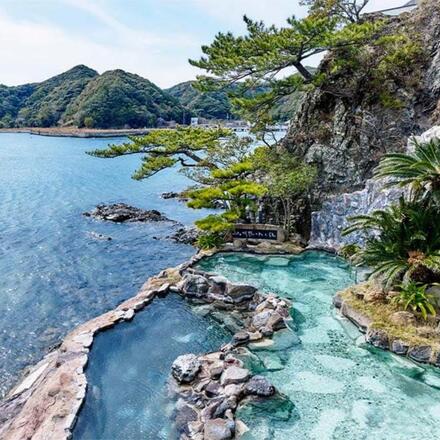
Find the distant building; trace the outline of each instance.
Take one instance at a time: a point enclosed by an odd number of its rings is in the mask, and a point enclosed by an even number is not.
[[[377,11],[386,15],[395,16],[399,15],[403,13],[409,12],[415,9],[418,5],[420,1],[421,0],[412,0],[399,7],[397,7],[393,8]]]
[[[195,126],[199,125],[199,118],[197,117],[192,117],[190,123],[191,126]]]

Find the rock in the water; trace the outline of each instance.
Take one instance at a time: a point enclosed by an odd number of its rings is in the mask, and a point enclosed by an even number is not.
[[[228,284],[226,287],[226,295],[232,298],[233,302],[240,302],[251,299],[254,295],[257,290],[254,286],[249,285],[245,284]]]
[[[233,338],[234,343],[238,345],[244,344],[248,342],[250,338],[249,333],[248,333],[244,331],[239,331],[241,332],[236,333]]]
[[[267,397],[271,396],[275,394],[275,388],[265,377],[257,375],[251,378],[246,384],[244,388],[245,393],[251,395],[255,395],[261,397]]]
[[[178,433],[184,433],[188,435],[190,433],[189,430],[188,424],[197,420],[198,416],[196,411],[192,408],[185,404],[183,404],[178,407],[177,412],[175,418],[176,429]]]
[[[188,200],[183,194],[178,192],[171,191],[169,192],[165,192],[161,194],[161,198],[164,199],[177,199],[180,201],[184,202]]]
[[[391,350],[393,353],[401,355],[406,355],[408,351],[409,347],[407,344],[400,340],[394,340],[392,343]]]
[[[96,219],[110,221],[118,223],[129,222],[172,221],[157,210],[144,210],[122,203],[116,203],[118,204],[104,205],[98,205],[93,211],[84,213],[85,216],[92,217]]]
[[[230,428],[233,427],[233,422],[223,419],[217,418],[219,419],[212,419],[207,421],[205,425],[204,432],[204,440],[227,440],[232,439],[233,435],[233,429]]]
[[[176,286],[181,290],[188,296],[202,297],[206,295],[208,291],[210,286],[208,281],[204,276],[186,273],[182,281]]]
[[[414,346],[416,347],[411,347],[408,351],[408,356],[412,359],[418,362],[425,363],[429,362],[431,356],[432,350],[433,349],[429,346]]]
[[[201,367],[201,363],[198,359],[196,355],[192,354],[180,355],[173,363],[172,368],[172,374],[175,379],[180,383],[189,383],[193,381],[199,372]]]
[[[249,376],[249,370],[235,366],[231,366],[224,371],[221,377],[221,384],[224,386],[231,384],[235,384],[242,383],[248,380]]]
[[[388,350],[389,348],[389,341],[388,334],[384,331],[380,329],[369,328],[366,335],[366,341],[378,348],[385,349],[383,350]]]
[[[199,236],[199,231],[194,227],[182,227],[178,229],[177,229],[175,233],[173,235],[166,237],[179,243],[180,243],[193,245],[197,240]]]
[[[266,326],[271,316],[271,312],[268,310],[264,310],[254,316],[252,322],[253,326],[257,329],[259,329]]]

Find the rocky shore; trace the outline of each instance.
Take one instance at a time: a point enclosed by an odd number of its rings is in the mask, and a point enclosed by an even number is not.
[[[195,270],[192,266],[202,258],[213,253],[200,252],[188,262],[177,267],[163,271],[158,276],[150,278],[137,295],[113,310],[81,325],[68,334],[60,346],[30,370],[26,376],[8,395],[0,405],[0,439],[5,440],[38,440],[55,439],[59,440],[71,438],[73,428],[78,414],[85,397],[87,385],[85,371],[95,334],[113,327],[119,322],[131,320],[136,312],[144,308],[155,298],[173,290],[195,304],[205,304],[231,318],[237,330],[230,343],[220,348],[218,352],[197,356],[192,353],[179,358],[174,362],[171,373],[177,398],[175,423],[181,439],[220,440],[233,438],[237,426],[235,411],[239,403],[247,399],[270,397],[276,393],[274,387],[260,376],[252,376],[238,356],[249,342],[271,343],[270,338],[273,333],[286,327],[286,321],[291,319],[289,313],[290,304],[274,295],[262,295],[253,286],[229,283],[225,278]]]
[[[365,334],[365,341],[377,348],[407,357],[415,362],[430,364],[440,368],[440,323],[434,318],[425,321],[413,313],[397,309],[382,303],[382,292],[373,285],[366,283],[362,283],[351,287],[337,294],[334,299],[333,303],[340,313],[358,327],[361,332]]]
[[[47,128],[39,127],[24,127],[22,128],[4,128],[0,129],[0,133],[26,133],[36,135],[55,137],[68,137],[91,138],[101,138],[122,137],[140,135],[144,135],[153,129],[92,129],[72,127],[51,127]]]

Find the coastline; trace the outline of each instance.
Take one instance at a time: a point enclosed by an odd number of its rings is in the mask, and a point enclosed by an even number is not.
[[[112,328],[119,323],[132,320],[137,313],[145,308],[155,299],[168,294],[171,291],[179,291],[178,284],[184,279],[183,275],[188,271],[202,273],[193,269],[194,265],[202,259],[224,251],[222,248],[206,251],[200,250],[187,261],[175,267],[166,269],[148,279],[136,295],[122,302],[119,306],[76,327],[63,339],[58,347],[46,355],[41,361],[27,369],[26,373],[0,403],[0,439],[5,440],[21,440],[25,438],[36,440],[45,440],[50,437],[59,440],[68,440],[72,437],[77,418],[86,397],[87,383],[86,370],[92,345],[97,334]],[[218,354],[227,348],[236,346],[230,343],[220,348]],[[264,254],[273,254],[269,251],[254,252],[248,249],[249,253]],[[199,356],[201,360],[208,358],[216,353],[206,354]],[[268,296],[262,295],[263,304]],[[274,331],[285,328],[279,325]],[[297,249],[296,254],[306,251]],[[186,386],[181,384],[183,392]],[[283,301],[274,297],[278,301]]]
[[[24,133],[34,135],[54,137],[65,137],[88,138],[106,138],[130,136],[145,135],[152,130],[151,128],[135,129],[94,129],[70,127],[52,127],[48,128],[32,127],[24,127],[22,128],[0,128],[0,133]]]

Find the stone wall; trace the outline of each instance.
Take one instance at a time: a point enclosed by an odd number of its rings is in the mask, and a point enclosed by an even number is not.
[[[370,179],[366,183],[365,188],[359,191],[331,196],[323,204],[321,210],[312,213],[312,224],[310,242],[311,247],[327,248],[337,250],[342,246],[348,243],[354,243],[362,244],[362,237],[358,234],[354,233],[347,237],[342,237],[341,232],[347,226],[349,217],[356,215],[366,214],[376,210],[385,208],[398,199],[403,194],[401,190],[397,188],[383,189],[384,182]],[[427,142],[435,138],[440,139],[440,126],[436,126],[417,137],[409,139],[407,148],[409,152],[413,147],[415,138],[418,142]]]

